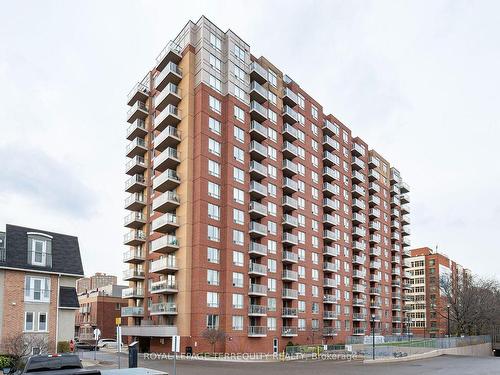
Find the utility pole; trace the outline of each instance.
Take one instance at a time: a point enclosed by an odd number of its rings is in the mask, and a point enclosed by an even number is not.
[[[373,314],[371,315],[372,331],[372,359],[375,360],[375,314]]]
[[[447,334],[449,338],[450,336],[450,307],[451,307],[449,303],[447,306]]]

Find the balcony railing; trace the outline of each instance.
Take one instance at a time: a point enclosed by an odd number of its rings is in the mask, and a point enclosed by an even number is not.
[[[121,310],[121,315],[122,317],[137,316],[143,316],[144,314],[144,308],[142,307],[122,307]]]

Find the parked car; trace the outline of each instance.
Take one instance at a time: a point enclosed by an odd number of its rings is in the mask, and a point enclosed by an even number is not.
[[[90,370],[84,369],[78,356],[70,354],[56,354],[52,355],[34,355],[29,357],[23,369],[18,369],[11,373],[16,375],[20,375],[29,373],[31,375],[57,375],[97,375],[101,374],[99,370]]]
[[[115,339],[100,339],[98,342],[97,347],[100,348],[113,348],[113,349],[117,348],[117,343]]]
[[[99,350],[99,347],[96,347],[95,342],[85,341],[80,341],[76,343],[75,348],[78,350],[91,350],[91,351],[95,350]]]

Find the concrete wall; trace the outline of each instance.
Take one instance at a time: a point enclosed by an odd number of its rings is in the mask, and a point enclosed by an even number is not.
[[[76,310],[72,309],[59,309],[58,334],[57,341],[68,341],[74,338],[74,326],[75,316]]]

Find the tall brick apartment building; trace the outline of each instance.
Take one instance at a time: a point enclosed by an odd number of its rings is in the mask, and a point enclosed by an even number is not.
[[[223,330],[226,340],[217,344],[217,351],[271,352],[282,348],[290,341],[297,343],[344,342],[347,335],[369,335],[371,315],[375,321],[375,330],[382,334],[400,334],[403,328],[405,291],[409,286],[403,258],[409,255],[404,249],[409,245],[409,189],[397,169],[335,117],[324,110],[322,105],[266,58],[253,56],[247,43],[230,30],[223,32],[203,16],[195,23],[189,21],[176,38],[166,46],[144,78],[133,89],[128,96],[126,166],[126,226],[124,262],[128,265],[123,278],[131,283],[124,295],[129,301],[129,325],[123,332],[138,339],[143,350],[168,350],[171,335],[180,334],[182,347],[191,346],[195,352],[211,350],[202,333],[208,328]]]
[[[94,290],[110,285],[117,285],[117,277],[114,275],[109,275],[105,273],[97,272],[95,274],[88,277],[80,278],[82,279],[77,280],[77,293],[80,294],[85,292]]]
[[[20,335],[31,335],[42,339],[26,340],[32,343],[44,343],[40,347],[32,347],[33,353],[46,348],[51,352],[56,351],[56,342],[73,339],[75,313],[79,306],[76,291],[76,280],[83,276],[83,271],[77,237],[6,224],[6,232],[0,232],[0,351],[7,351],[7,343]]]
[[[445,297],[440,289],[440,281],[442,277],[451,279],[453,283],[460,282],[465,277],[470,276],[470,271],[464,268],[443,254],[426,247],[413,249],[410,251],[409,266],[411,289],[408,295],[411,301],[409,304],[410,310],[408,316],[410,320],[411,331],[416,335],[431,337],[441,337],[447,334],[447,302]]]

